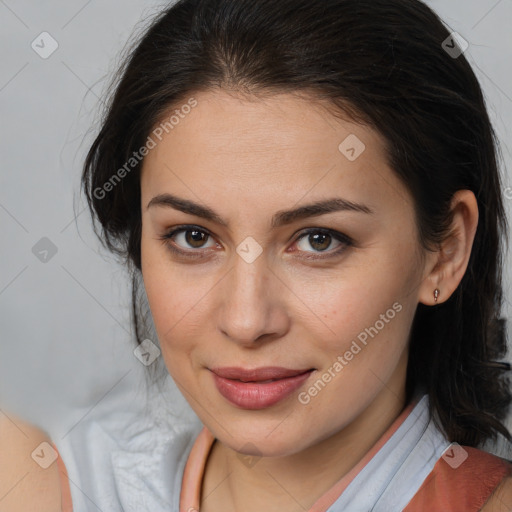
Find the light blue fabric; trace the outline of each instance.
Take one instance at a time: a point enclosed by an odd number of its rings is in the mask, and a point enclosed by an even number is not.
[[[126,391],[121,395],[102,401],[77,423],[67,435],[52,438],[67,468],[74,512],[179,512],[179,496],[184,468],[189,453],[202,425],[169,378],[169,384],[164,393],[155,393],[147,409],[144,390]]]
[[[428,405],[430,400],[425,393],[408,416],[392,436],[353,480],[334,504],[329,508],[327,512],[399,512],[408,504],[443,453],[451,444],[437,428],[429,417]]]
[[[196,416],[181,401],[182,412],[168,414],[170,394],[156,397],[149,414],[126,410],[126,396],[103,407],[97,407],[62,439],[54,441],[68,469],[74,512],[100,511],[105,512],[179,512],[179,497],[184,467],[193,444],[202,427]],[[423,396],[404,422],[387,442],[355,478],[336,502],[330,507],[329,512],[397,512],[402,510],[414,495],[443,452],[450,444],[429,419],[427,394]],[[172,400],[181,400],[175,395]]]

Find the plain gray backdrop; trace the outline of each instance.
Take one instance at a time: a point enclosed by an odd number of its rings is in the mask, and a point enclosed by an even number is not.
[[[0,317],[1,326],[0,381],[0,408],[20,415],[37,424],[58,438],[100,404],[139,389],[146,369],[134,355],[129,314],[130,299],[127,274],[101,246],[93,234],[89,213],[78,187],[85,153],[98,127],[101,99],[119,60],[119,54],[141,21],[167,3],[147,0],[104,1],[92,0],[44,1],[0,0],[1,68],[0,72],[1,152],[0,220],[1,232]],[[512,0],[429,0],[428,4],[438,12],[449,27],[462,35],[470,44],[465,53],[482,84],[493,123],[501,141],[506,173],[503,186],[512,187],[510,141],[512,113],[512,38],[510,34]],[[508,253],[506,261],[504,317],[511,321],[511,257]],[[512,188],[507,193],[506,207],[510,219],[512,207]],[[138,400],[141,396],[126,402],[126,408]]]

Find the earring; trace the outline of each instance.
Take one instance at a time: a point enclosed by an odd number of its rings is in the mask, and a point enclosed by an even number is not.
[[[434,299],[436,303],[438,298],[439,292],[440,291],[436,288],[434,291]]]

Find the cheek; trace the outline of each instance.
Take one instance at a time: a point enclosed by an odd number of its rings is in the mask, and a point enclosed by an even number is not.
[[[310,315],[311,321],[310,326],[315,326],[316,336],[312,336],[318,348],[326,354],[329,361],[334,362],[337,356],[347,354],[351,361],[383,363],[389,362],[390,366],[406,345],[417,302],[415,294],[410,292],[415,273],[411,259],[390,258],[385,251],[381,252],[372,263],[345,269],[334,281],[324,281],[319,285],[309,287],[308,302],[313,305],[312,309],[317,315]],[[351,362],[350,366],[360,366]]]
[[[201,293],[195,293],[195,288],[180,279],[176,273],[164,268],[159,272],[156,266],[144,274],[144,281],[149,304],[156,329],[161,345],[176,344],[184,340],[184,328],[189,335],[193,334],[193,326],[190,321],[193,315],[197,314]]]
[[[179,320],[185,313],[185,307],[187,302],[187,295],[190,291],[190,287],[184,287],[180,281],[178,272],[169,259],[165,259],[165,250],[152,240],[146,240],[143,235],[141,246],[141,269],[147,297],[152,316],[162,349],[164,349],[165,340],[173,335],[174,330],[179,327]]]
[[[186,356],[194,350],[190,340],[204,339],[204,331],[207,319],[208,291],[213,289],[215,284],[210,272],[185,270],[182,266],[175,263],[166,255],[166,251],[160,247],[142,244],[142,271],[145,288],[151,313],[164,358],[166,362],[175,361],[181,356]]]
[[[191,355],[193,348],[189,341],[197,338],[189,320],[194,313],[191,309],[194,302],[190,287],[180,282],[178,276],[166,266],[153,265],[146,268],[143,275],[149,305],[157,336],[159,341],[162,357],[167,370],[179,387],[185,386],[185,392],[190,386],[191,378],[189,362],[193,359]]]
[[[329,327],[328,336],[312,336],[317,346],[327,357],[326,363],[334,363],[340,355],[348,362],[343,361],[343,365],[357,366],[369,364],[372,360],[377,364],[383,364],[387,361],[392,361],[402,351],[406,339],[410,320],[403,303],[390,294],[368,302],[368,297],[364,294],[357,296],[353,294],[349,305],[340,299],[340,308],[328,318],[324,318],[324,324]]]
[[[403,295],[401,282],[390,274],[389,269],[374,265],[358,269],[354,268],[345,270],[337,276],[335,280],[323,280],[317,284],[309,287],[306,302],[311,305],[311,309],[326,327],[330,327],[335,334],[354,334],[351,329],[372,324]]]
[[[410,254],[410,247],[402,248],[396,257],[393,248],[380,246],[365,250],[364,258],[349,260],[351,265],[342,265],[332,272],[321,272],[296,273],[287,286],[294,292],[283,306],[288,309],[287,313],[295,324],[309,333],[303,336],[330,357],[335,354],[344,354],[354,340],[395,339],[395,345],[408,333],[401,325],[410,321],[404,312],[397,312],[393,305],[397,303],[405,310],[406,301],[416,298],[406,294],[410,287],[412,267],[411,258],[400,258],[400,254]],[[216,293],[220,275],[207,265],[185,266],[173,262],[159,242],[143,236],[141,247],[142,269],[146,291],[152,315],[163,352],[179,354],[190,354],[193,350],[191,340],[204,339],[205,334],[212,328],[212,300]],[[381,342],[379,351],[386,349]]]

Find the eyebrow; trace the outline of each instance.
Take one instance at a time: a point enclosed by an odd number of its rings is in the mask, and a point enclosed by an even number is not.
[[[289,224],[302,219],[340,211],[352,211],[370,214],[375,214],[374,210],[365,205],[353,202],[340,198],[333,198],[316,202],[293,209],[279,211],[272,217],[271,228],[277,228]],[[147,205],[146,209],[155,206],[174,209],[209,220],[226,227],[230,225],[210,208],[199,204],[187,199],[180,198],[171,194],[165,193],[153,197]]]

